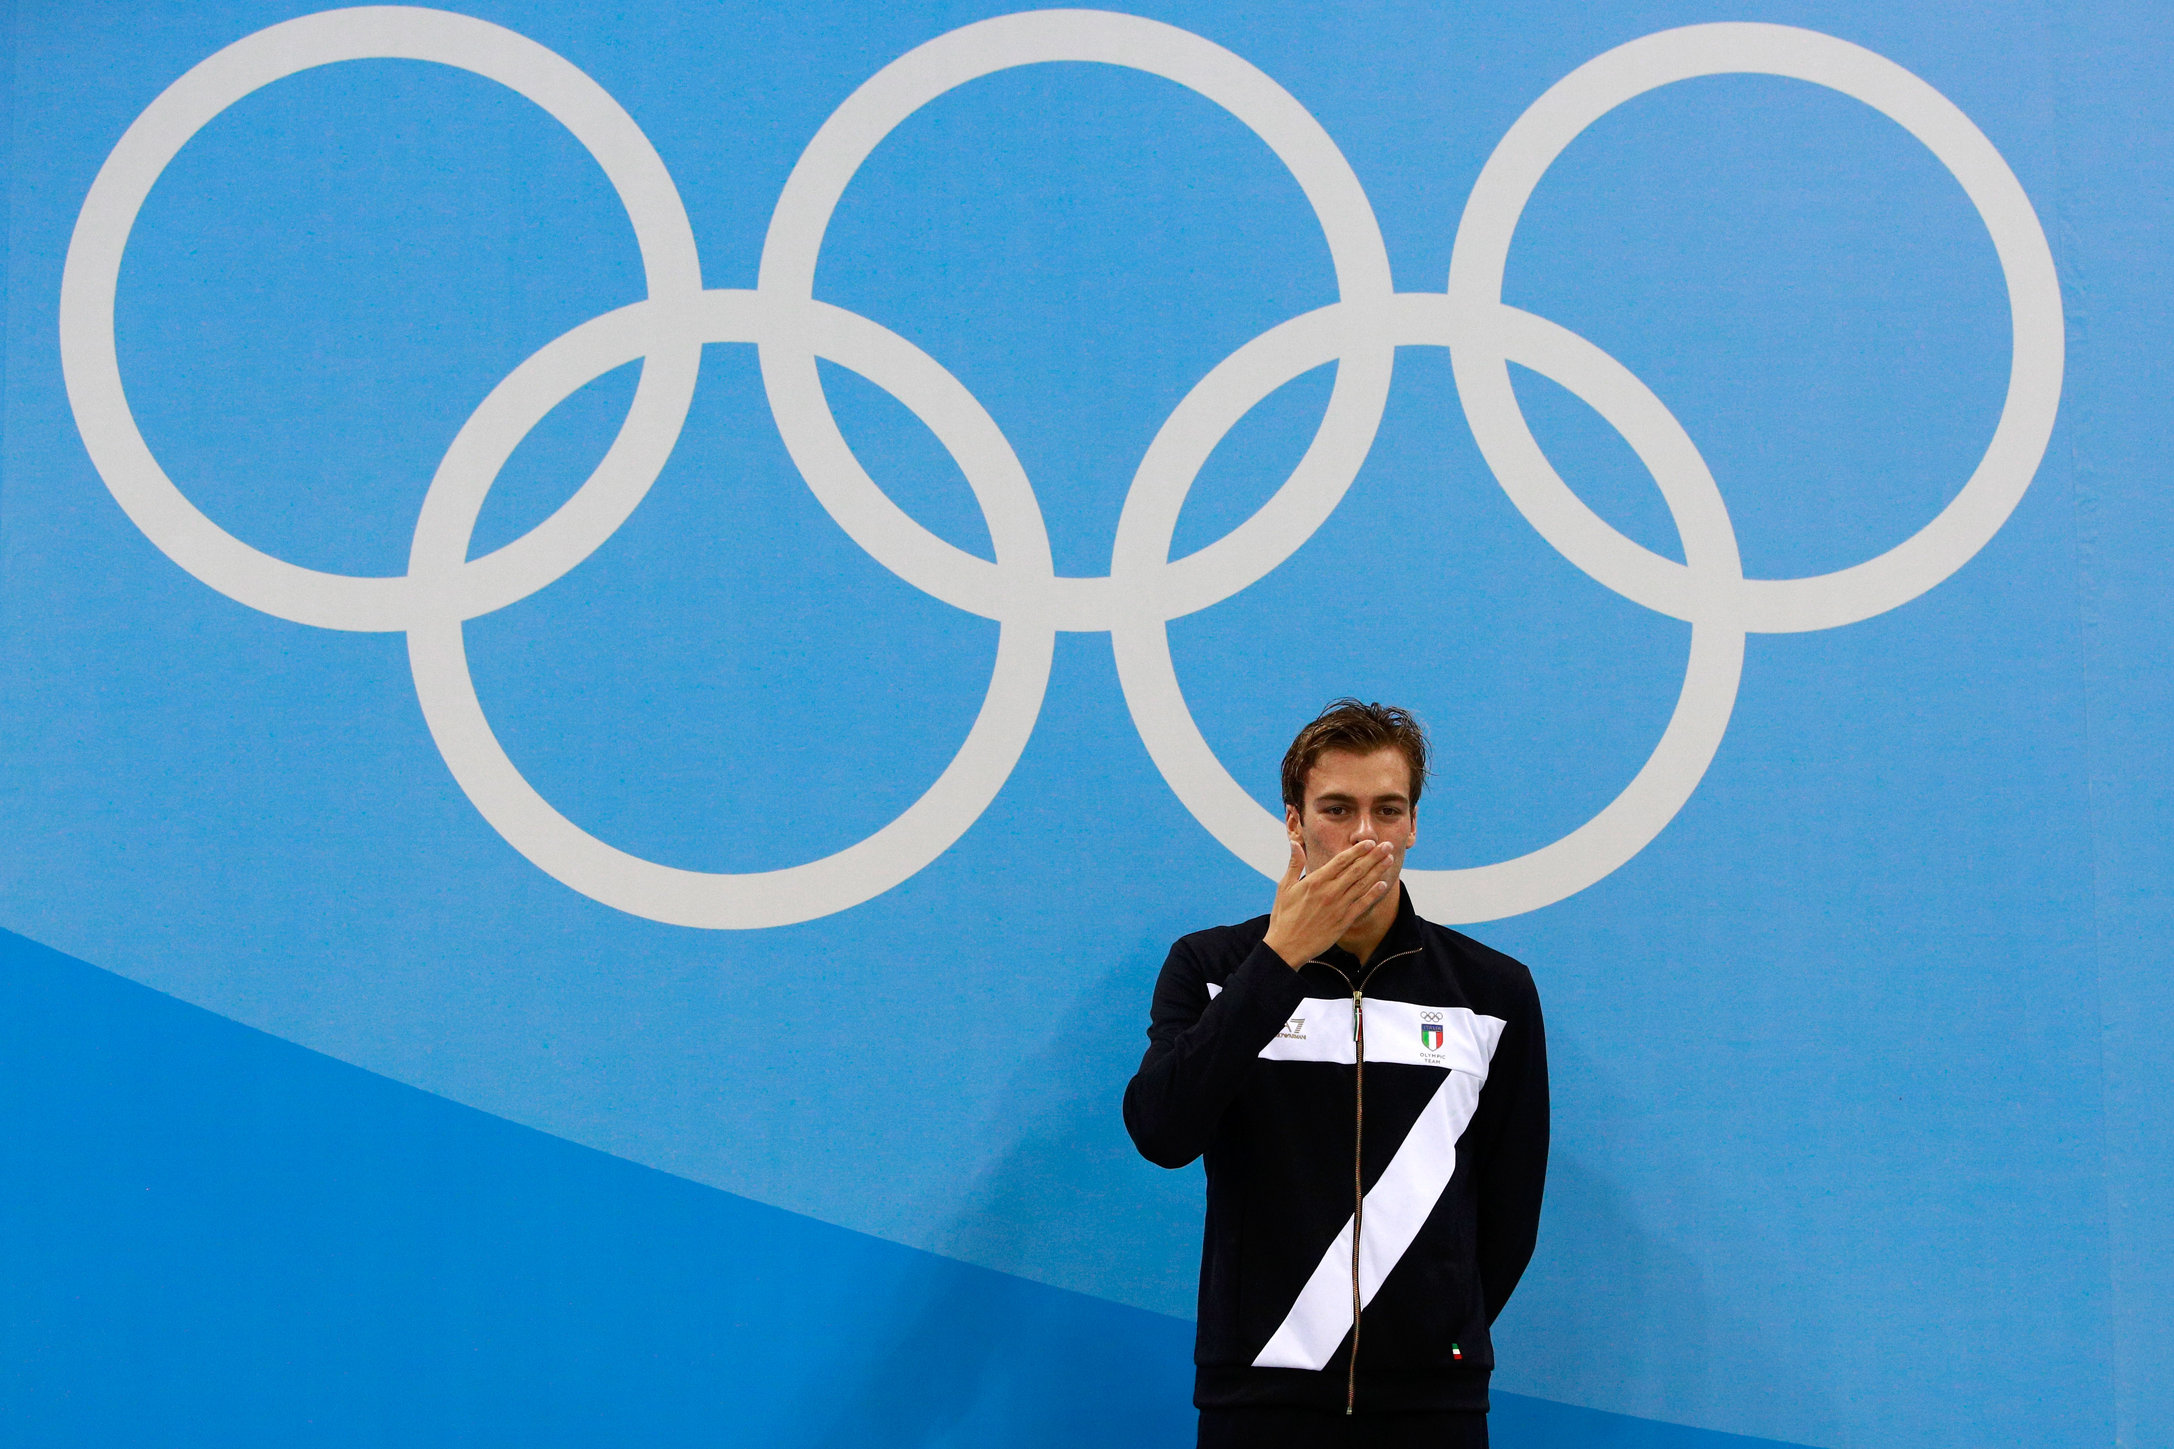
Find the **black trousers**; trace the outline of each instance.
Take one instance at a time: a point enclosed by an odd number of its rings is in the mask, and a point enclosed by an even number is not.
[[[1198,1449],[1488,1449],[1487,1415],[1483,1412],[1376,1413],[1347,1415],[1340,1411],[1289,1407],[1202,1409],[1199,1420]]]

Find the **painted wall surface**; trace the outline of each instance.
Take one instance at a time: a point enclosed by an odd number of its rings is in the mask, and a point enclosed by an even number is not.
[[[840,1443],[1190,1443],[1185,1393],[1202,1181],[1139,1160],[1117,1115],[1169,940],[1265,910],[1280,858],[1275,765],[1298,723],[1345,692],[1414,708],[1441,752],[1411,860],[1419,906],[1530,963],[1548,1013],[1557,1134],[1539,1257],[1499,1327],[1502,1444],[2174,1445],[2174,668],[2174,304],[2174,18],[2149,4],[1156,5],[1128,15],[951,5],[485,4],[453,11],[20,0],[9,13],[5,406],[0,451],[0,1043],[0,1423],[23,1443]]]

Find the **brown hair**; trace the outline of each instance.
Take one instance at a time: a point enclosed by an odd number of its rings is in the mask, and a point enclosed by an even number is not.
[[[1344,697],[1333,701],[1301,729],[1283,758],[1281,779],[1284,804],[1302,810],[1306,777],[1323,753],[1340,750],[1363,756],[1392,746],[1403,753],[1410,767],[1409,800],[1415,809],[1428,773],[1429,744],[1423,726],[1408,712],[1400,708]]]

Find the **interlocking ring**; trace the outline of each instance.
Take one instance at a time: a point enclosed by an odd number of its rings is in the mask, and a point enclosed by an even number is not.
[[[1229,598],[1285,562],[1333,512],[1373,446],[1399,346],[1446,346],[1465,415],[1487,461],[1518,511],[1571,563],[1622,596],[1693,626],[1680,700],[1650,759],[1615,799],[1570,834],[1523,857],[1469,869],[1405,872],[1417,904],[1433,918],[1468,923],[1528,912],[1583,890],[1640,852],[1686,803],[1717,751],[1736,699],[1746,633],[1830,628],[1896,608],[1955,572],[1999,530],[2029,484],[2047,445],[2062,389],[2063,317],[2052,256],[2029,200],[1993,145],[1943,95],[1890,60],[1825,34],[1772,24],[1708,24],[1657,33],[1605,52],[1548,89],[1509,130],[1482,170],[1458,227],[1446,292],[1397,294],[1369,201],[1336,145],[1295,98],[1242,58],[1186,30],[1120,13],[1068,10],[1003,15],[944,34],[881,69],[825,120],[789,176],[771,219],[754,290],[703,289],[692,231],[670,176],[640,128],[591,78],[510,29],[441,10],[374,6],[304,16],[247,36],[185,73],[131,124],[93,182],[73,233],[60,292],[61,357],[70,403],[92,461],[128,517],[179,566],[224,595],[273,616],[334,629],[406,632],[415,687],[435,743],[467,797],[512,847],[568,887],[630,914],[697,928],[756,928],[804,921],[853,907],[916,874],[971,828],[1012,771],[1038,718],[1058,631],[1110,632],[1126,703],[1153,760],[1182,802],[1226,848],[1273,879],[1287,858],[1282,825],[1232,779],[1190,716],[1167,644],[1167,622]],[[165,475],[137,430],[118,375],[113,312],[119,265],[138,211],[165,167],[195,133],[246,94],[305,68],[372,57],[429,60],[497,80],[554,116],[595,156],[634,223],[648,296],[576,327],[531,355],[485,398],[450,445],[418,513],[405,576],[361,577],[307,570],[254,550],[207,519]],[[1745,579],[1727,506],[1696,447],[1658,398],[1616,360],[1577,334],[1500,301],[1504,265],[1523,206],[1557,155],[1599,117],[1645,91],[1695,76],[1740,72],[1793,76],[1850,95],[1903,125],[1955,175],[1990,231],[2007,285],[2015,344],[2007,400],[1985,455],[1959,494],[1916,535],[1873,560],[1811,579]],[[832,519],[871,556],[917,589],[1001,625],[997,656],[982,710],[949,766],[911,808],[865,839],[817,862],[736,875],[677,869],[622,852],[570,823],[519,774],[486,721],[466,663],[463,624],[542,590],[597,549],[637,507],[676,446],[706,343],[755,345],[769,402],[794,464]],[[1324,228],[1338,300],[1268,330],[1217,365],[1182,400],[1146,450],[1125,499],[1105,577],[1059,577],[1031,481],[995,421],[947,369],[892,331],[813,297],[815,262],[833,210],[861,164],[894,128],[940,94],[995,71],[1056,60],[1122,65],[1188,86],[1255,132],[1290,170]],[[818,358],[850,368],[906,405],[952,454],[988,522],[994,563],[949,545],[898,508],[857,462],[821,392]],[[1514,361],[1577,395],[1623,435],[1659,486],[1685,548],[1683,564],[1648,551],[1600,520],[1555,473],[1523,419],[1508,377]],[[638,360],[642,377],[613,445],[580,488],[540,525],[490,554],[468,558],[474,525],[500,469],[537,422],[590,381]],[[1186,558],[1168,556],[1182,502],[1208,456],[1243,415],[1286,382],[1333,361],[1337,377],[1319,430],[1290,476],[1249,519]]]

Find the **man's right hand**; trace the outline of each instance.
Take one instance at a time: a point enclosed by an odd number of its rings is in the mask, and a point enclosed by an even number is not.
[[[1387,879],[1396,867],[1395,849],[1386,842],[1365,841],[1346,848],[1313,872],[1303,874],[1304,857],[1301,846],[1293,841],[1288,868],[1277,889],[1265,943],[1295,970],[1341,939],[1345,932],[1387,893]]]

